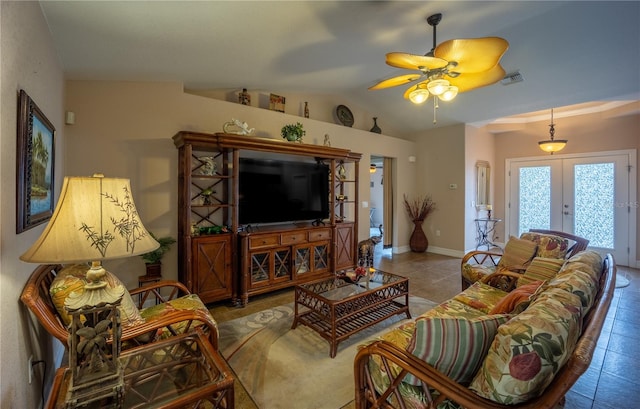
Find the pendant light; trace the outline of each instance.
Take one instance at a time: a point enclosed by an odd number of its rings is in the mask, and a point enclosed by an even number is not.
[[[567,144],[567,140],[558,140],[554,139],[555,129],[553,121],[553,109],[551,109],[551,122],[549,126],[550,128],[549,133],[550,131],[550,139],[538,142],[540,149],[551,154],[555,152],[561,151]]]

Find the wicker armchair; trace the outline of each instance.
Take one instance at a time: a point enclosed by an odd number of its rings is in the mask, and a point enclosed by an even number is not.
[[[183,284],[176,281],[165,280],[146,286],[128,291],[133,299],[137,301],[137,306],[141,313],[145,311],[142,307],[150,297],[155,296],[159,304],[148,308],[161,311],[142,324],[133,326],[123,326],[121,341],[124,349],[153,341],[155,337],[160,336],[164,337],[191,331],[197,327],[203,328],[215,350],[218,350],[218,333],[217,324],[206,308],[198,308],[180,309],[181,299],[188,297],[194,298]],[[59,340],[66,348],[69,334],[68,330],[57,311],[49,293],[50,287],[58,272],[62,270],[62,265],[39,265],[34,271],[24,287],[20,299],[36,317],[46,331]],[[169,292],[168,296],[160,294],[162,289],[164,293]],[[163,305],[169,307],[163,310]]]
[[[464,255],[461,262],[461,272],[464,271],[466,265],[481,266],[491,270],[498,266],[502,253],[487,251],[472,251]],[[565,258],[568,259],[579,252],[587,249],[589,240],[575,235],[559,231],[536,229],[531,229],[530,233],[536,233],[556,236],[567,239],[569,244]],[[464,275],[461,275],[462,289],[464,290],[472,284]],[[480,280],[486,283],[487,276]],[[506,291],[510,290],[506,287]],[[505,277],[507,274],[503,274]]]

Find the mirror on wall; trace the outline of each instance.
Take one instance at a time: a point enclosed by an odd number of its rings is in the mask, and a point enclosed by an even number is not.
[[[478,210],[485,210],[487,205],[489,204],[490,186],[490,167],[489,162],[485,161],[478,161],[476,164],[477,181],[476,190],[476,206]]]

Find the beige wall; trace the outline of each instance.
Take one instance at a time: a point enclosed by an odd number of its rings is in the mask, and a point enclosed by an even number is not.
[[[466,182],[465,151],[465,125],[457,125],[448,127],[438,128],[415,136],[417,148],[417,171],[415,188],[411,190],[398,190],[399,201],[406,192],[408,197],[430,194],[436,203],[436,210],[424,223],[423,228],[429,241],[429,251],[454,256],[462,256],[464,250],[465,222],[465,186]],[[402,206],[400,216],[406,220],[410,220]],[[450,189],[450,184],[456,184],[456,189]]]
[[[558,155],[620,150],[625,149],[640,149],[640,115],[631,111],[620,112],[614,111],[563,118],[554,118],[557,139],[568,139],[568,144]],[[506,159],[513,158],[547,156],[538,147],[538,141],[548,139],[549,131],[548,120],[529,124],[518,130],[496,134],[495,143],[494,211],[496,215],[501,217],[505,214],[505,171]],[[640,255],[640,238],[638,234],[640,208],[637,205],[630,210],[636,213],[636,224],[630,227],[636,242],[636,255]],[[505,238],[504,223],[497,227],[497,233],[499,237]],[[637,174],[637,164],[630,170]],[[636,193],[640,186],[636,185]]]
[[[479,210],[473,205],[476,201],[477,187],[477,176],[476,163],[479,161],[485,161],[490,163],[490,179],[489,183],[490,189],[489,198],[489,202],[493,207],[495,187],[494,184],[496,168],[494,141],[494,136],[487,131],[486,128],[477,128],[470,126],[466,126],[465,135],[465,178],[466,182],[465,189],[465,214],[464,245],[465,251],[474,250],[477,244],[475,219],[487,217],[487,212],[484,210]],[[500,240],[499,236],[495,235],[494,241]]]
[[[37,238],[45,226],[38,226],[16,235],[16,140],[17,96],[20,89],[24,89],[56,128],[55,195],[59,193],[60,183],[63,171],[65,141],[62,104],[64,92],[63,72],[58,62],[48,30],[37,2],[10,2],[0,1],[0,46],[2,63],[0,105],[0,142],[2,146],[0,156],[1,249],[0,258],[0,379],[0,408],[34,408],[40,405],[43,365],[37,365],[33,384],[28,384],[27,360],[31,354],[35,360],[47,360],[49,378],[45,384],[50,385],[52,379],[54,360],[60,361],[63,350],[60,342],[51,340],[17,299],[35,265],[21,262],[18,258]]]
[[[371,152],[384,152],[386,156],[398,159],[395,181],[398,191],[412,191],[415,181],[415,164],[406,159],[416,151],[413,142],[335,124],[204,97],[183,92],[181,85],[176,83],[155,83],[68,81],[66,89],[67,95],[65,110],[75,112],[76,124],[66,127],[67,147],[66,175],[89,175],[98,171],[110,176],[130,177],[137,208],[147,228],[159,234],[177,236],[177,151],[170,138],[181,129],[206,132],[220,132],[224,122],[237,118],[256,128],[255,135],[280,139],[280,128],[287,123],[302,122],[306,131],[304,143],[323,144],[324,134],[329,134],[332,146],[350,149],[363,154],[360,170],[360,201],[369,201],[369,167]],[[114,272],[129,270],[128,274],[118,274],[128,286],[137,285],[136,277],[144,272],[142,260],[136,260],[112,261],[108,265]],[[165,257],[163,275],[168,278],[177,278],[177,250],[175,246]],[[401,218],[397,221],[398,233],[394,240],[396,248],[406,247],[409,237],[409,222]],[[369,238],[369,208],[360,208],[358,239]]]

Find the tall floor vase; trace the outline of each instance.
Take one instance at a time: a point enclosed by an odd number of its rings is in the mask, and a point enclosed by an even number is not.
[[[414,220],[414,229],[411,235],[410,240],[410,247],[411,251],[416,252],[425,252],[428,247],[428,240],[422,228],[423,220]]]

